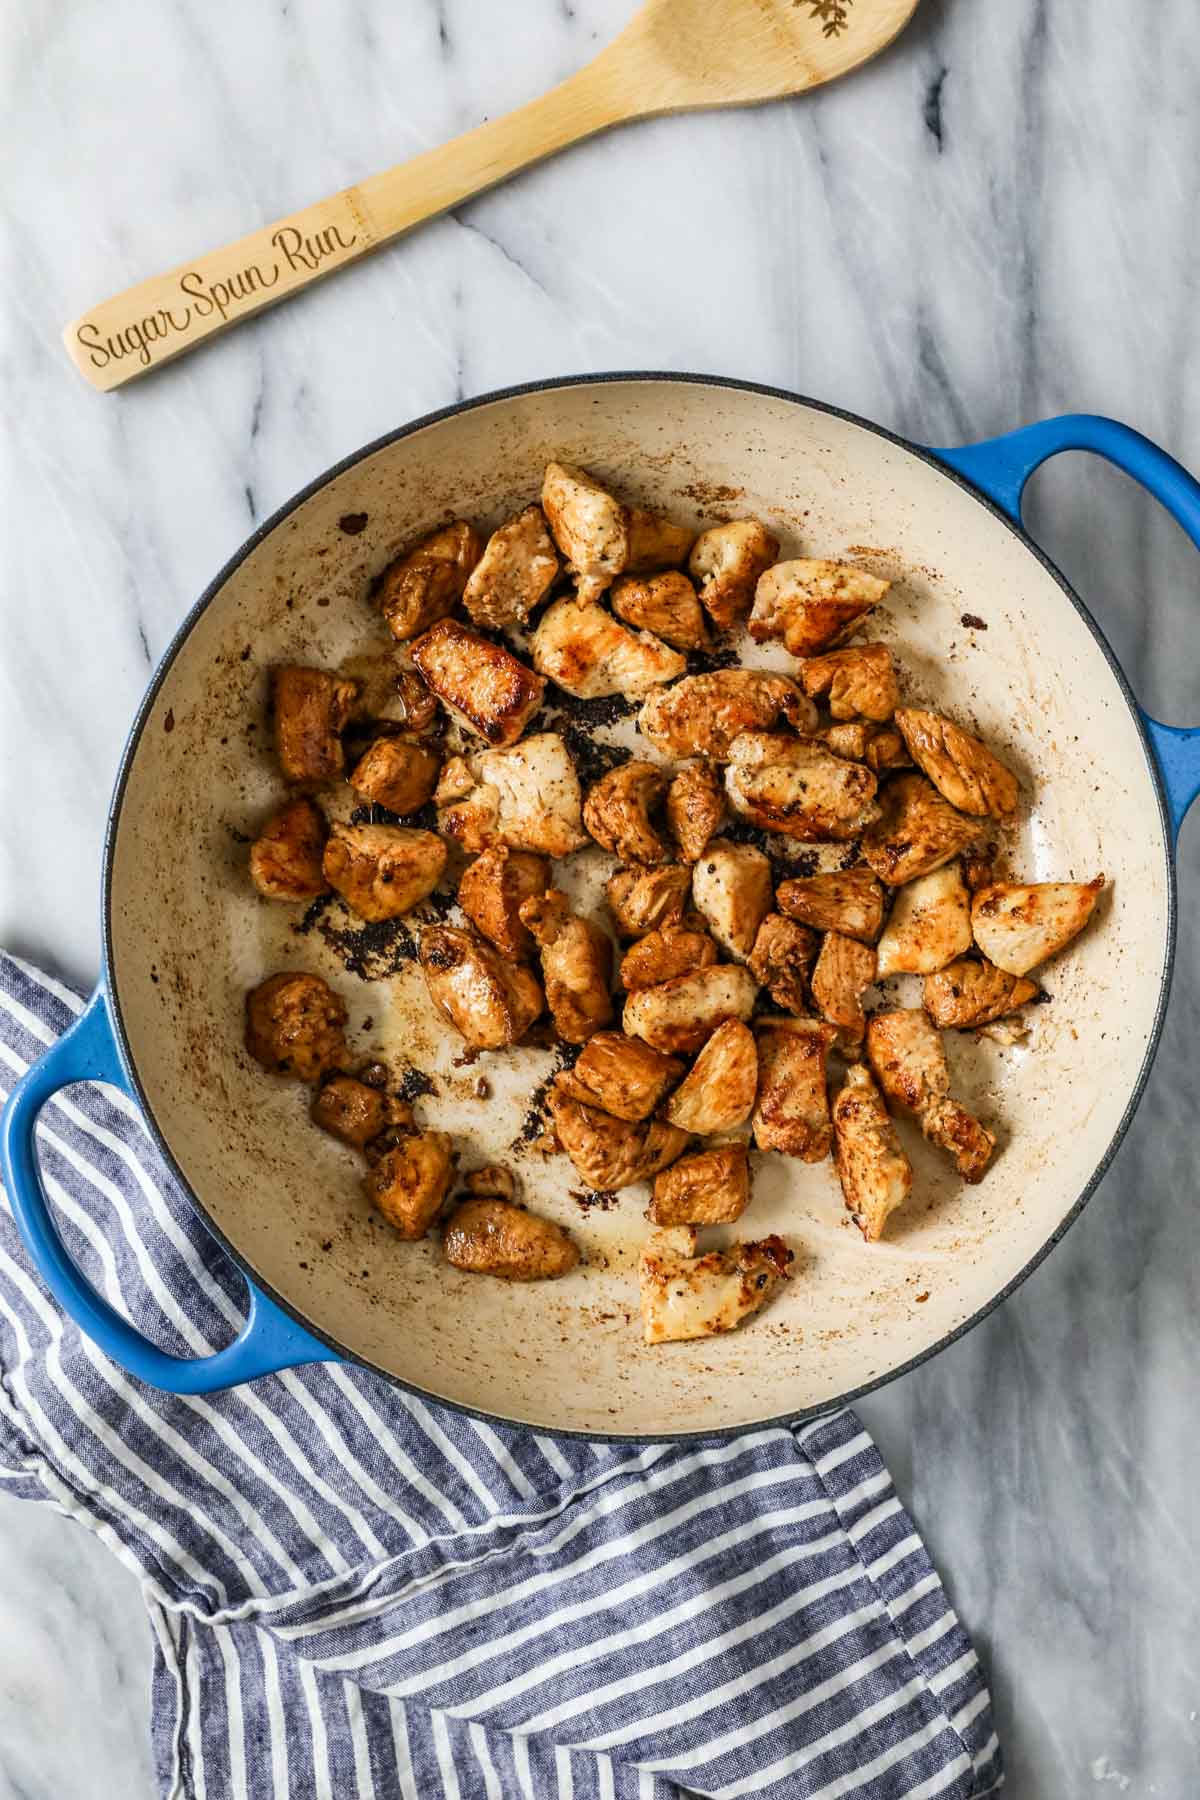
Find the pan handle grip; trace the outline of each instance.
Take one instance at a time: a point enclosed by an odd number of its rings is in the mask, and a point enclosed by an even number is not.
[[[36,1155],[35,1130],[40,1111],[60,1089],[74,1082],[103,1081],[133,1094],[117,1048],[103,984],[70,1029],[28,1070],[9,1095],[0,1126],[0,1171],[23,1241],[46,1287],[73,1321],[121,1368],[148,1384],[178,1394],[203,1394],[230,1387],[282,1369],[313,1361],[338,1359],[335,1352],[304,1329],[249,1281],[249,1312],[245,1323],[235,1340],[216,1354],[182,1359],[157,1348],[99,1294],[69,1256],[47,1202]]]
[[[1032,473],[1049,458],[1064,451],[1081,450],[1100,455],[1140,482],[1169,512],[1200,549],[1200,484],[1182,465],[1138,431],[1100,415],[1070,414],[1033,424],[993,439],[956,449],[938,449],[933,454],[977,488],[1011,518],[1020,523],[1023,491]],[[1200,727],[1178,727],[1160,723],[1138,708],[1158,766],[1174,837],[1200,790]]]

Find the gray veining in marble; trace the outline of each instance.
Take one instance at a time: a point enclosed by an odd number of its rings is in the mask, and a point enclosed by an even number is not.
[[[59,326],[95,299],[526,99],[581,62],[632,10],[631,0],[354,0],[344,5],[32,0],[0,19],[3,180],[0,761],[0,941],[88,982],[97,960],[97,870],[108,789],[128,719],[176,620],[251,526],[332,461],[413,414],[495,385],[583,369],[663,366],[750,376],[835,401],[927,443],[958,443],[1063,409],[1122,416],[1200,469],[1199,32],[1190,0],[926,1],[894,50],[835,89],[756,111],[648,123],[576,149],[125,393],[103,399],[86,388],[59,350]],[[991,1671],[1017,1800],[1113,1794],[1176,1800],[1200,1790],[1200,1586],[1196,1542],[1200,1462],[1200,1280],[1196,1250],[1200,824],[1181,845],[1181,924],[1175,992],[1160,1059],[1133,1131],[1082,1221],[1015,1299],[940,1359],[862,1405]],[[146,1632],[133,1582],[67,1522],[12,1502],[0,1506],[0,1800],[149,1795]],[[1200,718],[1200,561],[1140,492],[1109,470],[1066,458],[1035,480],[1033,528],[1095,608],[1138,691],[1161,717]]]

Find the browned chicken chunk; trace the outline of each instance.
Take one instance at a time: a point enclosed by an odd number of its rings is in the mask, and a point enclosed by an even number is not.
[[[1102,875],[1088,883],[1058,882],[1023,884],[1000,882],[979,889],[973,897],[971,913],[975,942],[993,964],[1012,975],[1022,976],[1069,943],[1087,925],[1106,880]]]
[[[664,515],[633,505],[629,510],[629,551],[627,567],[630,574],[643,574],[679,566],[685,562],[694,540],[694,531],[674,523]]]
[[[743,960],[749,957],[762,923],[773,903],[772,867],[765,853],[753,847],[718,839],[711,842],[702,857],[693,865],[692,888],[694,905],[705,918],[715,939],[732,955]]]
[[[868,720],[852,720],[829,725],[811,734],[825,744],[832,753],[850,760],[865,762],[870,745],[879,728]]]
[[[464,1184],[471,1196],[477,1198],[500,1199],[510,1202],[517,1202],[517,1181],[512,1171],[500,1165],[489,1165],[466,1174]]]
[[[833,755],[819,739],[748,731],[733,741],[725,776],[726,791],[733,810],[760,827],[807,841],[846,841],[860,836],[876,815],[875,802],[876,777],[864,766]]]
[[[348,1014],[344,1002],[321,977],[312,974],[282,972],[269,977],[247,995],[245,1044],[248,1051],[266,1070],[293,1075],[302,1080],[314,1083],[330,1069],[341,1067],[349,1059],[344,1030]]]
[[[754,1140],[761,1150],[775,1150],[808,1162],[820,1162],[831,1152],[832,1129],[826,1081],[826,1065],[829,1048],[838,1035],[833,1027],[821,1021],[788,1017],[761,1020],[756,1029],[759,1063],[758,1093],[753,1116]]]
[[[350,717],[358,694],[358,683],[333,676],[323,670],[296,665],[275,667],[272,676],[275,745],[279,764],[285,778],[292,782],[319,783],[343,775],[345,760],[340,734]]]
[[[486,751],[470,758],[453,758],[446,764],[434,798],[439,808],[439,829],[472,854],[499,844],[561,858],[586,845],[587,838],[582,826],[582,794],[571,755],[557,732],[538,733],[506,749]]]
[[[379,1158],[363,1179],[365,1195],[403,1239],[416,1240],[424,1237],[443,1206],[453,1178],[454,1162],[451,1139],[444,1133],[432,1131],[403,1137]]]
[[[691,868],[669,865],[656,868],[626,868],[616,871],[605,884],[606,897],[618,931],[625,938],[641,938],[653,930],[674,928],[681,922],[691,882]]]
[[[412,669],[401,669],[390,678],[394,695],[386,714],[407,731],[418,735],[431,731],[439,718],[440,710],[439,703],[418,673]]]
[[[846,641],[887,592],[890,584],[852,566],[823,559],[798,559],[779,563],[765,572],[758,582],[748,628],[755,641],[782,638],[788,651],[798,657],[813,657]]]
[[[720,1024],[731,1018],[746,1021],[752,1014],[758,984],[748,970],[739,965],[717,965],[678,977],[654,987],[635,991],[626,1001],[623,1016],[624,1030],[667,1053],[691,1054],[700,1050]]]
[[[469,523],[459,520],[436,531],[385,569],[375,593],[381,612],[396,640],[404,641],[413,638],[450,613],[461,598],[468,579],[481,554],[481,538]]]
[[[892,886],[899,886],[944,865],[978,840],[983,828],[978,819],[968,818],[949,805],[922,774],[903,774],[890,779],[879,792],[880,816],[862,836],[863,855],[880,879]]]
[[[440,757],[430,749],[395,736],[377,738],[357,763],[349,777],[350,787],[365,800],[376,803],[401,816],[417,811],[430,800],[436,787],[441,763]]]
[[[318,806],[308,797],[299,797],[287,803],[272,815],[250,848],[249,869],[254,888],[265,898],[291,902],[306,901],[329,891],[322,868],[322,858],[328,830],[326,821]]]
[[[584,603],[595,600],[627,566],[630,550],[630,512],[583,469],[552,461],[546,468],[541,503],[555,541],[577,581],[577,598]]]
[[[463,603],[475,626],[496,629],[524,625],[529,615],[549,591],[559,571],[559,559],[540,506],[530,505],[493,532],[463,591]]]
[[[677,1227],[654,1231],[644,1245],[638,1269],[644,1340],[649,1344],[700,1338],[730,1331],[762,1308],[787,1276],[794,1254],[777,1234],[756,1242],[742,1242],[697,1257],[695,1228]]]
[[[568,597],[552,602],[540,619],[529,643],[534,669],[580,700],[619,694],[637,700],[684,671],[687,658],[646,631],[631,631],[600,605]]]
[[[927,977],[923,986],[923,1004],[935,1026],[941,1029],[981,1027],[1016,1011],[1036,996],[1039,990],[1035,983],[1023,977],[1011,975],[987,961],[959,959]]]
[[[667,787],[668,775],[661,765],[634,759],[614,768],[600,778],[589,791],[583,809],[584,825],[596,842],[626,862],[656,864],[670,860],[670,848],[653,823],[651,815]]]
[[[587,1186],[598,1191],[614,1191],[651,1178],[679,1156],[689,1141],[687,1133],[654,1119],[632,1122],[621,1120],[599,1109],[576,1101],[556,1087],[552,1087],[547,1100],[557,1139]]]
[[[834,931],[870,944],[878,936],[884,916],[884,890],[872,870],[864,865],[849,869],[785,881],[777,889],[776,902],[780,910],[789,917],[821,930]]]
[[[817,710],[789,677],[748,669],[727,669],[683,678],[668,689],[651,695],[641,707],[638,724],[645,737],[667,756],[679,759],[702,756],[726,762],[735,738],[748,731],[770,731],[783,716],[798,730],[809,730],[817,724]]]
[[[758,1077],[758,1052],[753,1033],[744,1022],[730,1018],[715,1029],[686,1076],[667,1102],[664,1115],[674,1125],[697,1136],[713,1136],[737,1129],[750,1117],[756,1097]]]
[[[436,833],[405,827],[379,825],[333,826],[324,854],[323,866],[326,879],[356,914],[369,922],[400,917],[433,891],[446,865],[447,847]]]
[[[697,928],[691,928],[686,920],[695,915],[686,915],[679,925],[653,931],[637,941],[624,955],[619,972],[621,984],[627,992],[658,985],[679,976],[711,966],[718,961],[717,945],[703,928],[703,921],[697,917]]]
[[[443,1234],[443,1250],[446,1260],[460,1270],[494,1276],[511,1281],[531,1281],[557,1278],[573,1270],[580,1261],[579,1250],[568,1232],[555,1222],[498,1199],[473,1198],[457,1204],[448,1217]]]
[[[684,860],[693,863],[701,856],[710,840],[720,827],[725,816],[725,795],[719,772],[710,762],[696,761],[682,768],[672,779],[667,793],[666,814],[668,827]]]
[[[887,1097],[917,1114],[925,1137],[952,1156],[961,1175],[971,1184],[981,1179],[995,1146],[995,1137],[949,1094],[949,1074],[940,1037],[922,1009],[897,1009],[872,1016],[867,1028],[867,1053],[873,1071]]]
[[[876,978],[876,951],[871,947],[836,932],[828,932],[825,937],[811,979],[813,1000],[822,1016],[838,1028],[840,1044],[847,1052],[856,1052],[862,1041],[865,1025],[862,995]]]
[[[908,1199],[912,1187],[913,1171],[875,1083],[864,1064],[851,1065],[833,1106],[834,1159],[846,1206],[868,1242],[878,1241],[891,1214]]]
[[[486,739],[489,744],[502,747],[514,744],[541,703],[545,681],[504,648],[451,619],[443,619],[414,642],[411,654],[417,669],[433,693],[461,724]]]
[[[810,974],[818,952],[818,937],[815,931],[778,912],[771,912],[763,919],[748,960],[751,971],[782,1010],[802,1014],[807,1011]]]
[[[407,1127],[411,1122],[411,1109],[403,1102],[353,1076],[338,1073],[326,1078],[317,1090],[311,1109],[311,1116],[317,1125],[350,1147],[362,1151],[389,1126]]]
[[[709,641],[704,615],[692,583],[681,571],[671,570],[650,576],[623,575],[612,587],[611,602],[614,613],[629,626],[650,632],[678,650],[685,651],[705,648]]]
[[[874,732],[866,747],[866,762],[876,773],[880,774],[911,766],[912,760],[901,734],[894,726],[887,726]]]
[[[996,1138],[965,1108],[951,1097],[934,1102],[921,1116],[920,1122],[924,1136],[952,1158],[960,1175],[971,1185],[982,1179],[995,1148]]]
[[[917,709],[901,708],[896,711],[895,722],[915,763],[950,804],[962,812],[979,816],[1009,817],[1018,809],[1020,788],[1013,773],[979,740],[942,715]]]
[[[544,894],[527,899],[520,907],[519,917],[539,945],[545,997],[559,1037],[570,1043],[582,1043],[611,1021],[613,1014],[611,995],[612,947],[609,938],[594,924],[572,912],[566,894],[552,888]]]
[[[689,558],[689,571],[700,587],[700,600],[720,631],[727,631],[744,619],[750,608],[758,580],[779,554],[779,540],[758,520],[747,518],[708,528],[696,539]]]
[[[655,1178],[649,1217],[656,1226],[707,1226],[733,1222],[740,1218],[750,1201],[750,1174],[746,1146],[739,1143],[684,1156]]]
[[[518,1042],[544,1008],[542,990],[532,973],[522,965],[506,961],[492,945],[472,933],[452,927],[428,927],[422,932],[419,955],[432,1003],[470,1045],[480,1049],[498,1049]]]
[[[838,650],[806,660],[799,671],[800,680],[806,694],[815,699],[826,695],[833,720],[849,720],[858,717],[877,722],[884,722],[891,718],[899,702],[899,690],[890,652],[882,643],[870,643]]]
[[[516,960],[531,956],[534,946],[531,934],[520,918],[520,907],[526,900],[546,893],[551,878],[547,862],[541,856],[500,846],[485,851],[462,873],[457,896],[459,905],[475,927],[507,957]]]
[[[668,1091],[684,1072],[684,1063],[622,1033],[605,1031],[590,1037],[573,1066],[556,1076],[555,1090],[569,1098],[628,1122],[639,1122],[652,1114]]]
[[[944,967],[971,947],[972,937],[970,896],[962,877],[961,866],[957,859],[905,885],[897,891],[892,911],[878,945],[878,974],[881,979],[899,973],[929,974]]]

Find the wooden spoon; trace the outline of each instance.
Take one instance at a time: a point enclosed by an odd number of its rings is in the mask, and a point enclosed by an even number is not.
[[[64,344],[80,372],[98,389],[111,390],[401,235],[411,227],[496,184],[513,172],[574,142],[631,118],[762,101],[800,92],[837,77],[881,51],[910,19],[918,0],[647,0],[620,35],[588,65],[540,98],[460,137],[101,303],[65,328]]]

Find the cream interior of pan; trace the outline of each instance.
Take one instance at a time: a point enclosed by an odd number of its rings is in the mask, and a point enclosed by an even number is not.
[[[248,1265],[298,1312],[341,1345],[433,1395],[541,1427],[645,1434],[724,1429],[828,1402],[905,1364],[987,1305],[1053,1235],[1102,1160],[1147,1055],[1168,937],[1166,855],[1145,754],[1119,687],[1083,621],[1041,563],[972,496],[921,459],[860,426],[794,402],[717,386],[634,380],[514,395],[430,425],[356,463],[299,506],[244,559],[196,623],[165,680],[137,749],[116,833],[112,890],[113,984],[136,1068],[156,1121],[194,1193]],[[1002,1147],[982,1186],[967,1188],[906,1122],[900,1126],[918,1174],[912,1202],[877,1246],[866,1246],[846,1215],[832,1166],[755,1157],[754,1198],[740,1231],[783,1234],[795,1251],[794,1280],[761,1318],[726,1338],[649,1349],[640,1340],[635,1272],[648,1190],[628,1189],[609,1208],[580,1206],[581,1184],[566,1158],[510,1149],[555,1058],[535,1048],[485,1055],[461,1067],[462,1044],[435,1015],[415,965],[376,982],[355,977],[318,930],[295,931],[304,910],[259,902],[245,876],[245,839],[281,795],[265,714],[268,665],[288,658],[379,675],[390,652],[367,597],[368,582],[407,541],[456,513],[493,525],[537,493],[549,457],[583,463],[624,492],[695,524],[748,511],[769,521],[789,552],[853,558],[895,580],[877,632],[896,649],[909,694],[972,723],[1021,775],[1027,797],[1012,865],[1029,878],[1110,878],[1091,929],[1043,973],[1053,1002],[1033,1010],[1031,1037],[1017,1049],[949,1034],[957,1092],[995,1125]],[[418,1105],[420,1118],[455,1134],[464,1169],[498,1159],[518,1170],[528,1204],[571,1226],[587,1252],[585,1266],[557,1284],[511,1285],[447,1268],[435,1240],[401,1243],[362,1200],[359,1159],[309,1124],[307,1089],[252,1065],[241,1046],[245,990],[279,968],[318,970],[347,998],[354,1048],[430,1074],[438,1091]],[[572,891],[594,897],[611,862],[595,851],[568,872]],[[324,917],[338,928],[354,924],[334,906]]]

